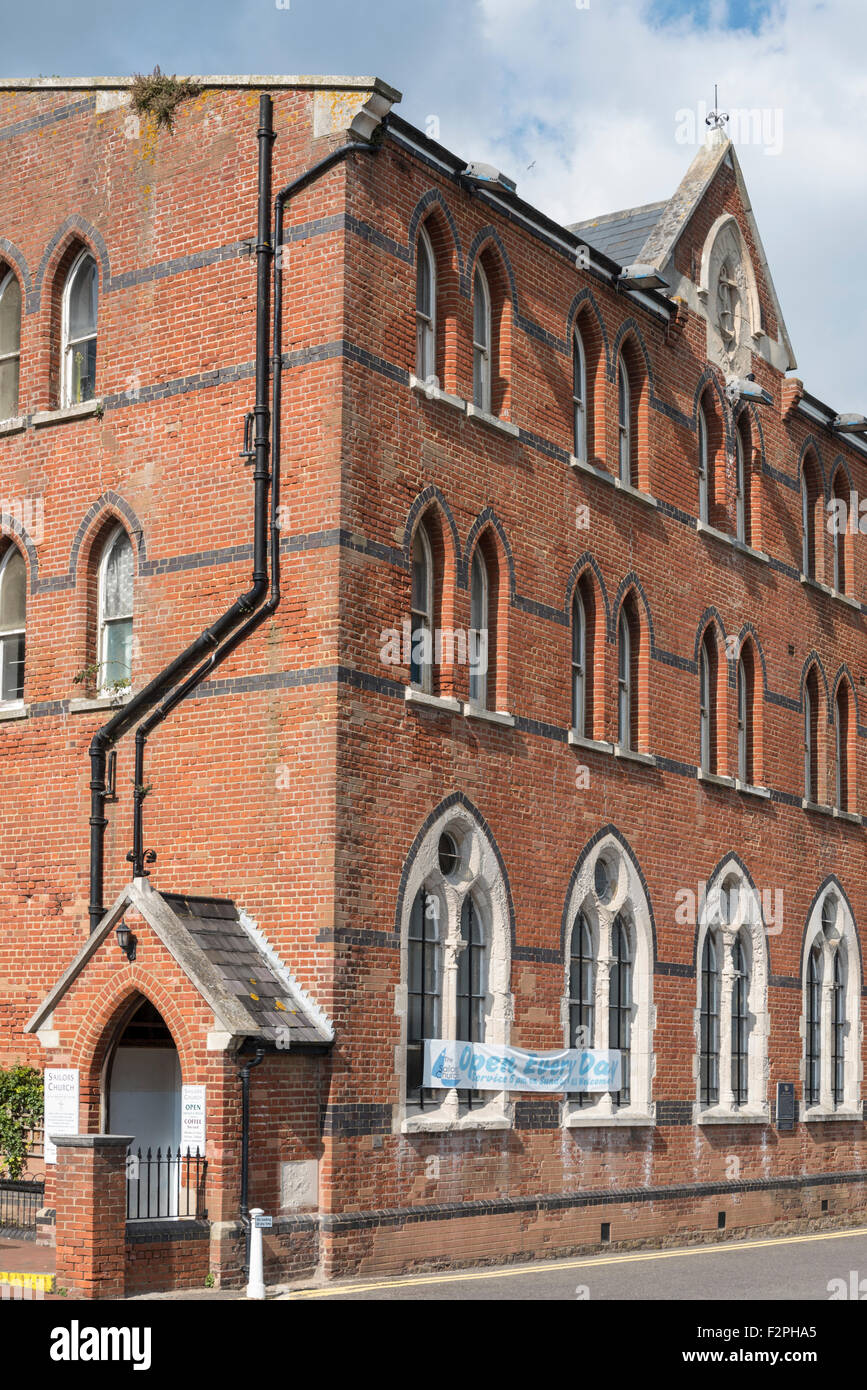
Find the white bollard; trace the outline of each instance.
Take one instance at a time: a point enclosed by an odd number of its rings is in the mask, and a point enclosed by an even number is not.
[[[246,1298],[264,1300],[266,1296],[263,1275],[263,1260],[262,1229],[258,1226],[256,1218],[264,1214],[262,1209],[254,1208],[249,1210],[249,1218],[251,1223],[250,1242],[250,1259],[249,1280],[246,1290]]]

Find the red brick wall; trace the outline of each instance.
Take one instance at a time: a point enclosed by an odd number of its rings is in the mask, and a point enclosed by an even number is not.
[[[275,1208],[281,1161],[319,1156],[321,1203],[326,1214],[598,1188],[720,1181],[734,1152],[744,1180],[861,1170],[864,1126],[834,1123],[779,1135],[753,1127],[710,1134],[683,1125],[625,1134],[516,1128],[506,1133],[407,1137],[389,1132],[398,1092],[394,907],[407,853],[420,826],[443,798],[459,790],[484,814],[509,873],[518,948],[544,957],[512,962],[515,1044],[560,1047],[560,923],[571,872],[585,843],[611,822],[635,851],[654,907],[660,960],[690,968],[695,934],[674,922],[677,889],[697,886],[727,851],[737,851],[761,886],[785,891],[785,930],[768,940],[772,975],[797,979],[806,910],[826,873],[841,878],[859,924],[865,919],[861,829],[800,810],[800,670],[815,648],[830,679],[845,663],[863,707],[863,616],[797,581],[800,535],[797,460],[812,433],[826,467],[840,452],[863,489],[864,457],[784,404],[782,377],[757,357],[754,370],[774,399],[760,414],[766,471],[752,471],[754,538],[776,565],[741,556],[676,517],[699,511],[692,401],[706,367],[705,322],[684,312],[669,330],[563,255],[387,140],[377,157],[351,160],[301,194],[286,219],[283,449],[284,599],[275,617],[152,740],[147,761],[146,844],[159,850],[156,886],[230,896],[248,910],[337,1028],[332,1062],[273,1056],[253,1074],[251,1202]],[[109,398],[105,415],[0,437],[3,495],[41,498],[46,522],[28,612],[27,719],[0,725],[0,744],[14,793],[0,807],[0,1056],[45,1060],[21,1026],[87,936],[88,742],[105,715],[68,712],[92,643],[92,544],[109,514],[137,518],[143,532],[136,585],[136,685],[154,674],[249,582],[252,488],[238,456],[243,412],[251,408],[255,265],[236,253],[165,274],[165,264],[254,235],[256,93],[209,90],[180,109],[173,134],[130,130],[128,109],[81,111],[6,139],[0,234],[20,248],[33,279],[45,258],[40,306],[23,318],[22,414],[52,404],[50,284],[68,239],[53,240],[67,216],[97,228],[108,250],[114,287],[101,295],[98,390]],[[503,540],[488,533],[503,566],[496,699],[532,725],[509,729],[412,709],[380,682],[409,676],[379,661],[380,633],[409,615],[409,573],[399,559],[412,503],[429,486],[444,496],[462,550],[483,510],[493,508],[515,564],[511,595]],[[408,239],[413,210],[433,188],[448,206],[465,256],[484,227],[493,226],[511,264],[517,302],[502,308],[509,417],[527,434],[520,443],[407,388],[414,361],[414,269]],[[164,1010],[181,1052],[184,1080],[209,1084],[209,1216],[230,1221],[237,1214],[239,1089],[234,1063],[204,1047],[210,1020],[160,946],[146,935],[133,968],[109,942],[57,1012],[62,1060],[82,1067],[83,1124],[97,1128],[100,1064],[114,1013],[139,988]],[[649,770],[567,746],[570,635],[564,614],[576,558],[592,553],[611,601],[633,573],[650,604],[654,643],[639,720],[645,746],[669,763]],[[666,506],[655,510],[567,465],[572,429],[569,311],[577,294],[592,289],[610,350],[630,317],[650,356],[654,392],[642,391],[638,479]],[[696,631],[711,605],[732,634],[751,623],[761,645],[761,779],[781,797],[758,802],[680,774],[698,762]],[[654,980],[657,1101],[693,1099],[695,979],[661,973]],[[446,389],[471,396],[471,309],[443,213],[433,243],[442,259],[441,360]],[[276,94],[275,188],[327,150],[312,134],[310,91]],[[800,991],[772,983],[769,1085],[798,1078]],[[128,878],[132,744],[119,748],[117,804],[108,808],[106,903]],[[616,659],[599,607],[595,737],[616,736]],[[595,456],[617,471],[616,383],[604,375],[604,350],[593,401]],[[681,243],[684,267],[721,210],[742,213],[732,179],[720,177]],[[466,629],[470,602],[445,523],[443,621]],[[0,129],[71,104],[69,92],[0,95]],[[330,1269],[353,1263],[369,1236],[328,1236]],[[360,1121],[320,1127],[327,1106],[371,1107]],[[782,1214],[783,1199],[771,1196],[743,1202],[756,1221]],[[852,594],[867,600],[867,561],[854,543]],[[501,1254],[513,1250],[512,1217],[488,1237]],[[721,766],[734,766],[735,726],[730,702]],[[466,699],[466,670],[456,666],[441,688]],[[766,287],[760,286],[768,332],[777,331]],[[589,764],[590,786],[576,790],[576,764]],[[867,786],[859,735],[855,786]],[[406,1227],[401,1248],[412,1258],[416,1228]],[[440,1158],[440,1179],[427,1178],[428,1157]],[[336,665],[360,674],[337,684]]]

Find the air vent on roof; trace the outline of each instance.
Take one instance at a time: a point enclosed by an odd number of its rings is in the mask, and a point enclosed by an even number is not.
[[[867,433],[867,416],[855,413],[837,414],[833,422],[833,428],[839,432],[846,433]]]
[[[637,289],[644,290],[669,288],[668,282],[661,277],[654,266],[644,263],[637,262],[623,268],[618,278],[620,284],[629,289]]]
[[[478,162],[470,162],[463,171],[465,177],[481,185],[495,186],[505,191],[516,192],[516,183],[492,165]]]

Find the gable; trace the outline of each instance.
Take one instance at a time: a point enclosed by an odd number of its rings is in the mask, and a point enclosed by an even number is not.
[[[678,189],[659,216],[641,250],[639,259],[656,267],[669,286],[672,294],[685,300],[691,310],[708,324],[708,357],[727,373],[744,376],[751,370],[751,354],[757,354],[783,373],[797,365],[733,143],[716,132],[698,152]]]

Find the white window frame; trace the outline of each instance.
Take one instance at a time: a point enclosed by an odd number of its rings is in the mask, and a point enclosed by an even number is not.
[[[629,751],[633,749],[632,730],[632,710],[635,693],[633,689],[632,674],[632,635],[626,604],[622,604],[618,620],[617,646],[618,666],[618,745],[623,749]]]
[[[26,562],[15,544],[9,544],[0,561],[0,593],[4,582],[7,570],[15,557],[25,565],[25,621],[23,627],[0,631],[0,693],[5,682],[6,666],[7,639],[25,638],[25,663],[26,661],[26,609],[27,587],[27,569]],[[23,679],[22,681],[22,694],[10,700],[0,699],[0,706],[7,708],[23,705]]]
[[[622,483],[632,486],[632,461],[633,443],[631,393],[631,388],[627,366],[622,352],[618,359],[617,383],[618,387],[618,418],[619,476]]]
[[[414,553],[416,545],[420,544],[424,554],[425,582],[424,609],[413,608],[412,577],[410,603],[411,642],[414,651],[417,632],[422,629],[427,633],[425,659],[418,663],[421,670],[421,681],[410,681],[414,687],[430,694],[432,687],[433,653],[433,612],[434,590],[433,553],[426,527],[423,521],[418,524],[413,541],[412,566],[414,569],[415,561]],[[416,619],[421,619],[417,626]]]
[[[461,1103],[456,1090],[441,1090],[442,1103],[421,1108],[406,1100],[406,1055],[408,1012],[409,923],[413,905],[420,889],[433,897],[438,905],[441,995],[440,1029],[444,1039],[454,1039],[457,1022],[458,959],[462,949],[461,921],[464,902],[470,895],[485,937],[485,1042],[495,1045],[508,1045],[515,1003],[510,992],[511,956],[508,898],[499,862],[490,838],[467,809],[459,805],[446,808],[433,821],[417,849],[406,874],[401,913],[401,982],[395,994],[395,1011],[401,1023],[400,1045],[395,1059],[400,1072],[400,1100],[394,1122],[395,1133],[473,1129],[507,1129],[512,1127],[512,1108],[508,1092],[478,1092],[477,1103],[470,1108]],[[444,875],[439,863],[439,843],[443,832],[450,835],[459,853],[458,866]]]
[[[436,336],[437,284],[436,261],[428,232],[423,226],[419,229],[417,252],[418,261],[416,280],[416,373],[423,382],[437,384],[436,369]],[[420,305],[419,284],[422,251],[427,256],[427,284],[430,306],[430,314],[425,313]]]
[[[813,740],[813,698],[810,692],[809,675],[809,670],[804,682],[804,797],[809,802],[814,803],[818,802],[818,787],[814,786],[813,769],[813,763],[815,751]]]
[[[581,461],[588,461],[587,443],[587,389],[586,356],[581,335],[577,327],[573,330],[573,446],[574,456]]]
[[[587,632],[586,611],[580,588],[576,586],[572,607],[572,656],[571,660],[572,678],[572,706],[571,715],[573,731],[581,737],[586,737],[586,694],[587,672]],[[576,661],[576,630],[579,635]]]
[[[654,1125],[656,1109],[652,1100],[654,1006],[653,997],[653,946],[649,905],[637,868],[614,835],[606,835],[580,865],[567,905],[568,930],[565,945],[565,973],[561,1009],[564,1047],[576,1045],[570,1034],[570,982],[571,938],[582,913],[588,925],[593,949],[593,977],[594,999],[591,1048],[609,1048],[609,1006],[614,924],[621,916],[628,932],[632,969],[632,991],[630,1033],[630,1103],[617,1106],[611,1092],[587,1092],[580,1104],[576,1094],[566,1095],[561,1107],[562,1123],[568,1128],[599,1125]],[[613,889],[604,901],[596,891],[595,872],[597,860],[604,859],[610,867]]]
[[[707,422],[704,409],[700,404],[698,412],[698,462],[699,484],[699,520],[705,524],[709,524],[709,451]]]
[[[20,399],[20,359],[21,353],[20,346],[21,324],[23,301],[20,284],[12,271],[8,270],[5,276],[0,272],[0,304],[12,283],[18,288],[19,300],[18,349],[12,352],[3,352],[0,346],[0,365],[11,362],[18,363],[19,376],[14,407],[10,416],[0,418],[15,418],[19,407]]]
[[[842,681],[837,690],[834,701],[835,762],[835,806],[838,811],[846,810],[842,803],[843,779],[843,763],[845,758],[847,765],[847,785],[850,781],[851,769],[848,765],[849,749],[843,746],[843,733],[841,719],[841,707]],[[851,716],[851,698],[850,700],[850,718]],[[850,795],[846,800],[852,800]]]
[[[699,693],[700,715],[700,765],[703,772],[711,772],[711,699],[712,698],[710,660],[707,635],[705,634],[700,645],[699,656],[699,676],[700,684]]]
[[[490,586],[487,562],[482,552],[481,545],[476,545],[470,567],[470,602],[471,606],[469,696],[471,705],[483,709],[489,708],[488,678],[490,655]],[[474,627],[474,599],[477,574],[481,580],[481,591],[478,602],[483,623]],[[484,653],[484,670],[473,670],[473,657]]]
[[[832,530],[833,562],[833,588],[841,593],[846,593],[845,576],[841,573],[844,567],[845,557],[842,547],[845,543],[845,531],[839,526],[839,514],[834,507],[835,516]],[[831,489],[831,503],[837,498],[837,476],[836,473]],[[844,498],[844,505],[848,506]]]
[[[695,1090],[694,1123],[705,1123],[740,1121],[768,1123],[768,1043],[769,1021],[767,994],[769,965],[767,951],[767,937],[760,898],[737,860],[731,856],[720,866],[708,884],[700,904],[699,927],[696,944],[697,982],[694,1022],[695,1038]],[[709,931],[714,935],[718,951],[719,979],[719,1100],[709,1107],[701,1103],[700,1073],[702,962],[705,938]],[[732,1005],[735,979],[734,954],[738,940],[744,951],[748,987],[747,1006],[750,1021],[747,1048],[747,1100],[736,1107],[732,1082]]]
[[[745,784],[749,784],[749,756],[752,733],[751,724],[751,714],[747,672],[743,657],[738,660],[736,683],[737,723],[737,755],[738,779]]]
[[[854,921],[844,894],[835,882],[817,897],[809,916],[804,937],[801,966],[802,986],[802,1006],[800,1029],[802,1043],[800,1065],[801,1079],[800,1119],[804,1121],[821,1120],[858,1120],[862,1119],[861,1004],[861,981],[860,958]],[[819,1102],[808,1106],[806,1102],[807,985],[809,958],[815,948],[821,955],[820,1072]],[[834,1104],[832,1066],[833,1039],[831,1035],[835,957],[839,957],[843,973],[844,1005],[843,1100]],[[836,917],[830,930],[823,922],[823,910],[829,897],[836,902]]]
[[[802,572],[808,578],[815,578],[814,569],[814,556],[811,552],[811,535],[813,531],[814,519],[811,514],[807,469],[805,460],[801,468],[801,511],[802,533]]]
[[[100,697],[118,694],[114,683],[106,683],[104,677],[107,667],[106,657],[108,632],[110,627],[120,622],[134,622],[134,604],[128,616],[121,617],[105,618],[105,576],[109,557],[118,539],[123,536],[129,544],[135,555],[128,532],[120,523],[111,530],[104,543],[100,557],[98,573],[98,592],[97,597],[98,609],[98,642],[97,646],[98,658],[97,688]],[[123,688],[126,692],[132,689],[132,664],[130,668],[129,686]],[[135,567],[133,563],[133,584],[135,580]]]
[[[736,536],[741,542],[746,543],[746,458],[743,438],[740,428],[735,428],[735,481],[736,503]]]
[[[491,352],[492,322],[490,289],[485,271],[481,263],[477,263],[474,271],[473,294],[473,398],[475,407],[488,414],[492,413],[491,398]],[[477,297],[481,293],[482,313],[482,324],[485,331],[485,341],[477,338]]]
[[[62,374],[61,405],[65,408],[78,403],[72,400],[72,368],[73,352],[76,346],[98,340],[99,279],[97,262],[91,251],[85,247],[76,258],[67,275],[63,291],[62,306]],[[97,275],[97,324],[94,332],[83,337],[72,339],[69,335],[70,301],[72,286],[82,265],[87,260],[93,261]]]

